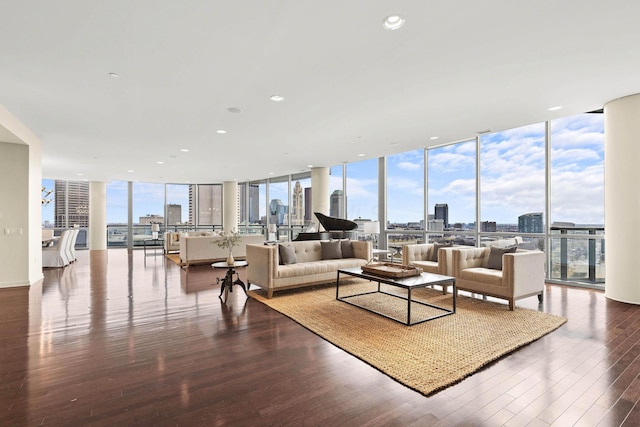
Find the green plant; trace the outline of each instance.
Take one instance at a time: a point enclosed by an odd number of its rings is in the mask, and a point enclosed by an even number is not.
[[[221,238],[217,241],[217,245],[221,248],[225,249],[229,249],[230,253],[232,251],[233,247],[238,246],[240,242],[241,237],[238,231],[229,231],[221,233]]]

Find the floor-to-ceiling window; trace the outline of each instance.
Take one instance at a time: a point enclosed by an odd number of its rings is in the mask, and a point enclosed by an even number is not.
[[[177,230],[181,230],[183,226],[189,223],[190,213],[190,195],[192,193],[194,185],[182,184],[167,184],[166,187],[165,214],[165,222],[167,229]]]
[[[197,190],[198,194],[198,214],[197,223],[199,227],[203,227],[220,228],[222,225],[222,184],[206,184],[204,185],[199,185]]]
[[[165,184],[145,183],[133,182],[132,196],[133,202],[132,206],[133,218],[133,246],[142,246],[145,239],[149,239],[152,233],[151,226],[154,223],[164,224]]]
[[[387,156],[386,161],[386,175],[387,247],[400,249],[402,245],[407,244],[423,242],[425,225],[424,185],[425,181],[424,176],[425,171],[424,167],[425,149],[418,149]]]
[[[551,149],[550,163],[551,168],[550,205],[551,226],[550,235],[550,259],[549,274],[551,279],[572,280],[594,283],[604,281],[604,120],[602,114],[582,114],[550,121],[551,133],[550,137]]]
[[[329,207],[329,215],[334,217],[345,218],[346,210],[345,208],[346,202],[344,191],[344,165],[341,164],[330,168],[329,185],[329,192],[330,196]],[[311,219],[317,223],[317,219],[315,217]]]
[[[505,131],[480,136],[480,231],[484,232],[483,227],[493,228],[493,223],[497,233],[518,233],[531,248],[544,249],[546,197],[546,131],[544,122]],[[506,237],[483,235],[481,240],[489,241]]]
[[[300,232],[304,231],[305,227],[312,222],[312,217],[315,219],[312,212],[311,203],[312,196],[311,185],[311,177],[309,171],[304,173],[296,174],[291,176],[291,183],[290,206],[289,210],[291,225],[291,236],[294,240]]]
[[[427,179],[428,185],[427,200],[427,228],[429,241],[452,241],[459,245],[475,245],[476,241],[476,141],[470,140],[427,150]]]
[[[347,195],[346,212],[347,219],[354,220],[378,220],[378,158],[352,163],[346,164],[346,191]]]
[[[107,183],[106,188],[107,195],[106,199],[107,231],[107,247],[127,247],[128,213],[128,182],[124,181],[114,181]]]

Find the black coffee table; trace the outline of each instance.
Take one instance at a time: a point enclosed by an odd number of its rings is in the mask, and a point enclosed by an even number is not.
[[[395,278],[385,277],[363,272],[361,268],[352,268],[340,269],[337,271],[336,290],[336,299],[409,326],[421,323],[456,313],[456,293],[455,278],[453,277],[429,273],[422,273],[419,275],[402,278]],[[396,318],[356,303],[350,300],[356,297],[378,293],[391,297],[399,298],[407,301],[407,315],[406,322]],[[412,299],[412,290],[445,284],[450,282],[453,286],[452,301],[452,308],[443,307]],[[340,296],[340,278],[341,274],[369,280],[378,283],[377,290],[344,296]],[[427,318],[411,322],[411,307],[412,303],[434,308],[442,312]],[[381,284],[385,284],[407,290],[407,297],[387,292],[381,289]]]

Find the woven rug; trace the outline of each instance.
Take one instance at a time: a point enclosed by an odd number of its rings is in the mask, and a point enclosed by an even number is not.
[[[507,305],[459,295],[457,302],[457,313],[412,326],[407,326],[335,299],[335,286],[318,287],[276,292],[271,300],[266,298],[266,293],[260,289],[249,291],[252,297],[281,313],[340,348],[359,358],[399,382],[425,395],[429,395],[460,381],[489,363],[553,331],[567,321],[562,317],[520,308],[510,312]],[[376,294],[370,301],[359,301],[392,315],[406,316],[406,300]],[[451,307],[452,296],[430,289],[413,291],[413,298],[438,305]],[[354,281],[344,287],[341,280],[340,295],[359,293],[366,287],[371,290],[369,282]],[[412,316],[428,316],[431,308],[412,307]]]
[[[165,256],[168,259],[179,265],[181,265],[180,261],[180,257],[178,253],[166,253]]]

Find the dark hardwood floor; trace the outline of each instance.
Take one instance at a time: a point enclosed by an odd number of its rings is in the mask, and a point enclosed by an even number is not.
[[[46,269],[42,287],[0,289],[0,426],[175,426],[363,426],[528,426],[640,426],[640,307],[607,300],[602,292],[548,285],[542,310],[568,317],[568,322],[556,331],[494,363],[460,383],[428,398],[412,391],[284,317],[235,289],[226,306],[218,300],[219,285],[210,286],[224,272],[205,266],[193,267],[188,274],[163,256],[139,251],[113,250],[101,253],[78,252],[78,261],[63,269]],[[539,309],[536,297],[518,301],[520,307]]]

